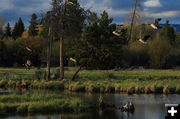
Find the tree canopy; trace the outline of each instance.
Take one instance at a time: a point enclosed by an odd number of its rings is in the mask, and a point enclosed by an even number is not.
[[[34,12],[34,14],[32,14],[29,27],[28,32],[30,37],[31,36],[36,36],[38,34],[37,25],[38,25],[37,20],[37,16]]]

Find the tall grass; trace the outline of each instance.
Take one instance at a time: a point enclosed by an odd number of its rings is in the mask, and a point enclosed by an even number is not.
[[[72,76],[74,73],[75,69],[69,67],[67,71],[66,69],[65,81],[61,81],[53,79],[49,80],[43,80],[43,78],[39,78],[39,79],[34,77],[34,74],[36,74],[36,69],[29,70],[8,68],[0,68],[0,76],[2,75],[1,79],[0,80],[0,88],[20,88],[43,89],[66,89],[70,91],[83,92],[93,92],[110,93],[114,93],[114,92],[118,93],[123,92],[131,94],[134,93],[140,94],[141,93],[178,93],[179,95],[180,85],[180,71],[176,70],[129,70],[131,71],[126,70],[116,71],[110,70],[108,71],[94,70],[88,71],[90,70],[82,70],[79,74],[77,81],[71,81]],[[13,74],[17,75],[15,79],[14,79],[8,78],[10,79],[3,78],[5,72],[6,73],[8,72],[13,72]],[[51,73],[57,72],[57,68],[53,68]],[[21,77],[17,79],[18,76]],[[28,81],[27,77],[29,77]]]
[[[41,113],[60,112],[78,112],[85,111],[90,107],[89,105],[78,98],[69,98],[60,96],[56,94],[29,94],[17,95],[13,94],[11,95],[2,95],[0,98],[0,114],[4,114],[3,115],[11,113]]]

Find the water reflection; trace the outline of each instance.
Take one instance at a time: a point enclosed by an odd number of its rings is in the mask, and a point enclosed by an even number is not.
[[[165,111],[164,104],[167,103],[180,103],[180,95],[167,95],[169,96],[161,95],[136,95],[118,94],[101,94],[103,97],[106,101],[114,104],[117,106],[121,106],[128,102],[126,101],[130,101],[134,102],[135,110],[134,114],[126,113],[124,113],[119,110],[115,110],[111,109],[107,110],[93,110],[87,113],[67,114],[44,115],[37,115],[31,116],[33,115],[21,116],[12,116],[4,118],[5,119],[164,119],[165,115]],[[78,97],[82,99],[91,103],[96,103],[100,95],[100,94],[78,93],[65,92],[61,92],[57,91],[56,94],[61,95],[69,97]],[[30,91],[30,93],[35,93],[33,92],[40,93],[53,93],[50,91],[36,91],[32,90],[34,91]]]

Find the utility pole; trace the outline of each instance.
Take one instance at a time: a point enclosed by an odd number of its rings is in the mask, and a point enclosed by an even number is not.
[[[132,40],[132,34],[134,22],[137,8],[138,0],[135,0],[135,4],[132,18],[130,30],[129,38],[128,39],[129,41]]]

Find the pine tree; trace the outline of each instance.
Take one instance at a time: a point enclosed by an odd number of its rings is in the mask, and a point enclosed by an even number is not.
[[[21,16],[18,21],[18,37],[22,37],[21,36],[25,29],[24,24],[21,18]]]
[[[38,23],[37,22],[37,16],[34,12],[34,14],[32,14],[30,24],[28,34],[29,32],[29,36],[36,36],[38,32],[37,27]]]
[[[11,28],[9,23],[8,23],[5,30],[5,37],[11,37],[12,33],[11,35]]]
[[[163,28],[161,29],[160,34],[159,34],[161,39],[163,39],[167,40],[172,44],[176,43],[175,42],[175,38],[176,34],[175,36],[175,31],[173,27],[169,24],[169,20],[168,22],[167,20]]]
[[[12,37],[15,39],[19,37],[21,37],[21,36],[25,29],[24,24],[21,18],[19,18],[18,22],[16,22],[12,33]]]
[[[12,36],[14,40],[15,39],[18,37],[18,23],[16,21],[14,28],[12,32]]]
[[[78,42],[74,49],[75,58],[77,59],[79,65],[83,67],[85,67],[97,69],[108,69],[115,68],[115,66],[120,66],[121,56],[121,48],[122,42],[123,40],[115,36],[112,32],[115,30],[116,26],[115,24],[112,24],[113,19],[111,18],[109,18],[108,13],[104,11],[101,15],[100,19],[96,14],[93,14],[93,18],[90,24],[89,23],[82,33],[82,37],[81,39],[76,42]]]

